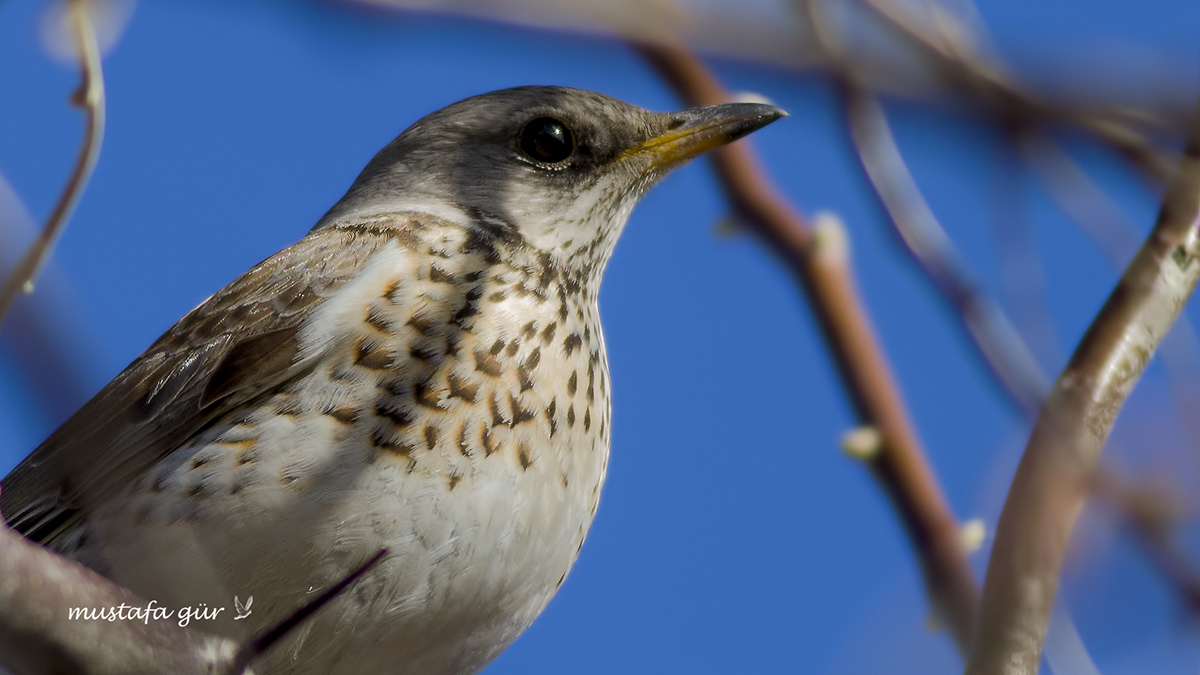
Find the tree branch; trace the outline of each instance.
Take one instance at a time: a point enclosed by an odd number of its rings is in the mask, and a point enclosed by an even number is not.
[[[854,282],[844,246],[831,245],[827,238],[815,236],[795,209],[778,194],[747,143],[741,142],[717,150],[711,155],[724,190],[741,219],[792,271],[809,299],[859,419],[879,432],[883,445],[866,460],[898,512],[918,554],[933,608],[963,649],[969,644],[976,608],[976,585],[959,540],[958,526],[920,444],[897,385]],[[680,47],[634,45],[638,51],[690,106],[728,102],[729,95],[698,58]]]
[[[101,60],[94,31],[85,6],[85,0],[69,0],[81,59],[82,81],[73,98],[73,104],[85,108],[86,120],[84,137],[75,166],[65,188],[41,233],[0,287],[0,321],[1,323],[19,292],[31,290],[33,281],[48,257],[54,245],[60,237],[90,177],[96,163],[102,142],[105,123],[105,97]]]
[[[1011,488],[999,522],[984,591],[979,636],[968,660],[968,675],[1036,673],[1047,624],[1056,593],[1059,573],[1072,527],[1082,507],[1104,443],[1120,409],[1163,336],[1191,296],[1200,272],[1200,107],[1194,117],[1187,147],[1165,198],[1156,225],[1080,343],[1043,406]]]

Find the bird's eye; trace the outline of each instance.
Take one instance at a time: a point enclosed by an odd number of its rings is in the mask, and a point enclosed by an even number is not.
[[[533,120],[526,124],[519,135],[519,148],[526,156],[540,163],[557,164],[571,157],[575,149],[574,138],[569,128],[558,120],[548,117],[541,117]]]

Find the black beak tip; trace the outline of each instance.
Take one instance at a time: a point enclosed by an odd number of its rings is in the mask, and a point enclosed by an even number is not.
[[[788,116],[787,112],[773,105],[760,103],[733,103],[728,105],[726,112],[733,123],[729,129],[731,138],[740,138],[766,126],[777,120]]]

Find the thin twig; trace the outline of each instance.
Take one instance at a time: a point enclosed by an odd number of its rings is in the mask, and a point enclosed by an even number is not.
[[[1028,413],[1038,408],[1048,388],[1048,383],[1035,359],[1004,311],[970,276],[951,240],[924,199],[900,153],[881,105],[876,98],[846,78],[842,86],[851,136],[863,169],[896,231],[910,253],[945,298],[953,305],[985,363],[1022,411]]]
[[[101,147],[105,123],[105,97],[101,59],[94,30],[89,17],[85,0],[69,0],[70,8],[80,52],[82,79],[80,86],[73,96],[73,103],[86,111],[85,133],[76,163],[66,186],[41,233],[0,287],[0,323],[4,318],[12,303],[20,292],[31,288],[34,279],[47,259],[54,245],[61,235],[93,171]]]
[[[951,36],[934,22],[920,22],[889,0],[860,0],[860,2],[926,52],[947,81],[967,94],[1007,127],[1023,125],[1045,127],[1061,124],[1076,127],[1117,151],[1155,182],[1164,183],[1171,177],[1173,165],[1170,155],[1161,149],[1144,133],[1133,125],[1128,114],[1098,109],[1071,109],[1040,98],[1017,83],[996,60],[984,58],[973,46],[979,42],[978,36]]]
[[[1191,296],[1200,275],[1200,124],[1200,106],[1194,116],[1189,141],[1154,228],[1078,346],[1043,407],[1011,487],[998,526],[985,584],[979,634],[968,660],[968,675],[1036,673],[1049,615],[1056,593],[1059,573],[1072,527],[1083,505],[1102,448],[1119,411],[1161,339]]]
[[[796,210],[779,195],[747,143],[741,142],[715,151],[712,156],[723,189],[743,222],[758,235],[797,277],[817,316],[828,348],[833,354],[843,382],[861,421],[879,431],[883,445],[868,463],[897,510],[919,556],[934,610],[961,646],[968,643],[976,610],[976,584],[960,543],[958,525],[922,449],[891,370],[856,287],[844,250],[820,245]],[[728,102],[729,95],[702,62],[684,48],[636,45],[637,50],[691,106]]]
[[[1042,364],[1063,362],[1065,358],[1047,299],[1045,270],[1038,251],[1031,220],[1027,184],[1027,172],[1011,146],[1012,134],[1005,134],[993,149],[989,185],[989,224],[995,246],[1003,294],[1008,300],[1013,325],[1025,338],[1029,351]],[[1048,384],[1050,380],[1042,367],[1038,378]]]

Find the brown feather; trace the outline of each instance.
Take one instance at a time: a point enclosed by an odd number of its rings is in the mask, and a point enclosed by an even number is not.
[[[355,226],[322,228],[249,270],[180,320],[3,479],[0,508],[11,527],[42,543],[56,536],[92,508],[140,477],[149,467],[241,402],[299,373],[294,364],[297,351],[296,332],[319,305],[356,275],[382,246],[395,239],[407,220],[398,216],[382,227],[376,220],[370,230]]]

